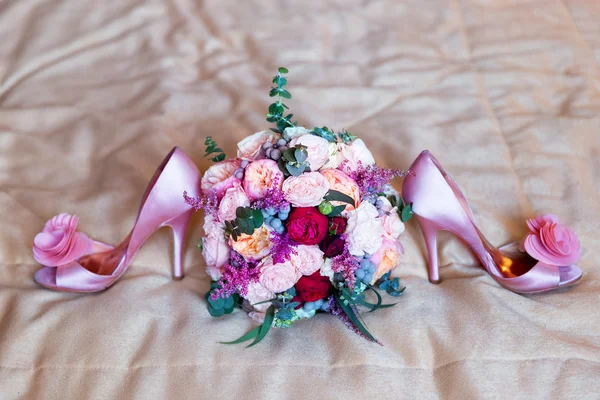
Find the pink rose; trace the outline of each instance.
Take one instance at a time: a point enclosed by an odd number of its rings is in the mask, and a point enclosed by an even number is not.
[[[248,284],[246,297],[244,298],[252,305],[254,309],[260,312],[265,312],[271,305],[271,303],[255,304],[269,300],[275,298],[275,294],[266,288],[262,283],[258,282],[252,282]]]
[[[380,196],[378,199],[384,203],[381,209],[385,214],[381,218],[384,231],[384,236],[390,239],[394,240],[398,239],[405,229],[404,223],[401,220],[397,212],[397,207],[393,207],[388,199],[384,196]]]
[[[355,202],[357,207],[360,203],[360,190],[356,182],[342,171],[335,169],[327,169],[320,172],[327,180],[331,189],[345,194],[352,198]],[[354,209],[353,205],[348,204],[345,211],[350,211]],[[345,203],[335,201],[331,203],[336,206],[340,205]]]
[[[239,183],[234,183],[234,186],[226,191],[219,205],[218,216],[221,221],[230,221],[236,219],[236,211],[238,207],[246,207],[250,206],[250,201],[244,190]]]
[[[251,162],[246,169],[243,185],[246,194],[252,199],[261,199],[265,197],[267,193],[267,190],[273,188],[276,184],[280,189],[284,180],[284,176],[282,172],[275,161],[267,159]]]
[[[206,271],[213,280],[218,280],[221,276],[221,268],[228,262],[230,254],[230,249],[225,239],[224,224],[216,220],[210,214],[206,214],[204,221],[204,227],[205,236],[202,240],[202,253],[207,266]]]
[[[230,238],[229,245],[237,252],[244,257],[244,259],[248,261],[257,260],[261,260],[269,254],[271,245],[270,238],[270,233],[264,225],[254,231],[252,235],[242,234],[239,236],[237,242]]]
[[[368,149],[362,139],[358,139],[348,145],[341,145],[339,151],[341,155],[343,160],[346,161],[345,166],[346,172],[351,171],[355,171],[358,169],[359,163],[366,167],[367,166],[375,164],[375,160],[372,154]]]
[[[267,289],[274,293],[281,293],[291,288],[299,279],[302,276],[290,262],[286,262],[278,264],[273,264],[272,257],[266,257],[259,266],[260,270],[260,275],[259,280],[263,285]]]
[[[578,262],[581,256],[581,251],[579,239],[575,233],[567,227],[560,225],[558,217],[554,215],[544,215],[528,220],[527,224],[530,230],[525,239],[524,244],[525,249],[530,256],[537,260],[549,265],[558,266],[569,266]]]
[[[273,132],[267,131],[262,131],[254,134],[244,139],[237,144],[238,149],[237,156],[238,158],[251,161],[260,158],[263,153],[262,148],[263,144],[267,142],[273,142],[274,136]]]
[[[248,315],[251,319],[260,324],[262,324],[264,321],[266,314],[266,312],[261,312],[251,311],[253,312],[249,312]]]
[[[312,171],[317,171],[326,164],[329,160],[330,153],[328,141],[320,137],[310,134],[293,139],[290,143],[290,147],[298,145],[302,145],[307,147],[307,152],[308,154],[307,161]]]
[[[91,252],[93,245],[93,241],[84,234],[80,232],[76,232],[78,221],[78,217],[63,213],[54,217],[47,222],[41,233],[37,234],[34,239],[33,254],[36,261],[45,266],[54,267],[67,264]]]
[[[298,254],[292,254],[290,258],[290,262],[301,275],[311,275],[320,269],[324,264],[324,254],[317,245],[313,245],[309,246],[305,245],[299,245],[296,249]]]
[[[286,200],[296,207],[310,207],[317,206],[322,202],[324,197],[330,189],[328,181],[324,176],[317,172],[308,172],[296,177],[291,177],[285,180],[282,189]]]
[[[396,268],[400,264],[401,258],[404,252],[404,248],[398,240],[392,240],[388,238],[384,239],[380,248],[372,257],[371,260],[377,267],[376,271],[371,282],[371,284],[375,283],[378,279],[386,273]]]
[[[358,208],[348,213],[347,241],[349,245],[349,251],[352,255],[361,257],[367,254],[374,254],[381,247],[383,239],[383,228],[377,209],[370,203],[366,202],[362,202]]]
[[[228,188],[233,187],[235,183],[240,183],[241,181],[233,175],[235,171],[240,168],[241,160],[226,160],[212,165],[204,174],[201,181],[201,187],[204,192],[215,192],[220,199]]]

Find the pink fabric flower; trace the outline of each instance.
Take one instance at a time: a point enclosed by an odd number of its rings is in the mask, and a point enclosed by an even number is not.
[[[237,144],[238,149],[237,156],[238,158],[251,161],[260,158],[263,153],[262,148],[263,144],[267,142],[273,142],[274,136],[273,132],[267,131],[262,131],[254,134],[244,139]]]
[[[292,139],[289,146],[292,147],[298,145],[302,145],[307,147],[307,152],[308,154],[307,161],[312,171],[317,171],[329,161],[330,153],[328,141],[320,137],[311,134]]]
[[[283,172],[279,168],[276,161],[266,159],[251,162],[246,169],[243,185],[246,194],[252,199],[262,199],[267,195],[267,191],[275,186],[276,182],[280,189],[284,180]]]
[[[322,202],[324,197],[330,189],[328,180],[318,172],[308,172],[296,177],[291,177],[285,180],[282,189],[286,200],[296,207],[310,207],[317,206]]]
[[[239,183],[234,183],[234,186],[226,191],[220,203],[219,207],[218,214],[220,221],[230,221],[236,219],[236,211],[238,207],[246,207],[250,206],[250,201],[244,190]]]
[[[281,293],[291,288],[300,279],[301,275],[292,264],[288,261],[278,264],[273,264],[272,257],[268,256],[259,266],[260,270],[260,275],[259,280],[263,285],[267,289],[274,293]]]
[[[245,299],[252,305],[254,309],[260,312],[265,312],[271,305],[271,303],[266,303],[254,305],[254,304],[266,301],[275,298],[275,294],[266,288],[262,283],[258,282],[249,282],[247,289],[247,293]]]
[[[404,253],[404,248],[398,240],[393,240],[385,237],[379,250],[372,256],[371,260],[377,267],[376,271],[370,284],[374,283],[383,275],[399,266],[401,258]]]
[[[358,170],[359,163],[366,167],[367,166],[375,164],[375,160],[372,154],[368,149],[362,139],[357,139],[349,145],[341,145],[339,151],[342,157],[343,161],[346,161],[345,166],[346,171],[345,172]]]
[[[338,191],[347,195],[354,199],[356,206],[358,207],[360,203],[360,189],[355,181],[342,171],[335,169],[327,169],[320,172],[327,180],[329,183],[331,191],[332,190]],[[354,209],[352,205],[348,204],[345,210],[350,211]],[[336,206],[340,205],[345,203],[335,201],[331,203]]]
[[[524,244],[525,249],[530,256],[537,260],[549,265],[558,266],[569,266],[578,262],[581,256],[580,242],[576,234],[566,226],[560,225],[558,217],[554,215],[544,215],[528,220],[527,224],[530,230],[525,239]]]
[[[301,275],[311,275],[320,269],[324,264],[324,254],[317,245],[300,245],[296,247],[297,254],[291,253],[290,262]]]
[[[241,160],[226,160],[212,165],[204,174],[201,181],[201,187],[204,192],[215,192],[219,199],[223,197],[224,193],[236,183],[242,182],[234,176],[234,172],[241,167]]]
[[[91,252],[93,245],[93,241],[84,234],[80,232],[76,232],[78,221],[78,217],[63,213],[54,217],[47,222],[41,233],[37,234],[34,239],[33,254],[36,261],[45,266],[54,267],[67,264]]]

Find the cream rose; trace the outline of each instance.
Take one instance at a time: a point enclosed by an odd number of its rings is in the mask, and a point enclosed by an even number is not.
[[[345,194],[352,198],[355,202],[356,206],[359,206],[360,202],[360,190],[356,182],[343,172],[336,169],[327,169],[320,172],[327,180],[331,190],[335,190]],[[348,204],[345,211],[350,211],[354,209],[352,205]],[[345,204],[341,202],[336,201],[332,202],[335,206]]]
[[[342,157],[342,160],[346,162],[345,167],[345,172],[352,171],[357,171],[360,162],[364,167],[375,164],[375,160],[372,154],[368,149],[362,139],[358,139],[348,145],[341,145],[339,151]]]
[[[311,170],[313,172],[317,171],[329,161],[329,142],[323,138],[310,134],[293,139],[290,143],[290,147],[298,145],[306,146],[308,155],[307,160]]]
[[[241,160],[224,160],[226,161],[219,162],[211,166],[204,174],[201,181],[201,187],[204,192],[215,192],[220,199],[228,188],[233,187],[235,183],[239,183],[242,181],[234,176],[234,172],[241,166]]]
[[[236,242],[231,237],[229,243],[231,247],[248,261],[255,260],[261,260],[269,254],[271,244],[270,241],[270,233],[264,225],[263,226],[255,230],[253,235],[241,234]]]
[[[309,130],[303,127],[289,127],[284,130],[283,137],[287,139],[287,140],[291,140],[295,138],[310,134]]]
[[[397,207],[393,207],[389,200],[384,196],[380,196],[379,200],[383,202],[383,206],[381,208],[385,213],[381,218],[384,231],[384,235],[388,238],[395,240],[398,239],[405,229],[404,223],[401,220],[397,212],[398,208]]]
[[[254,304],[262,302],[275,298],[275,294],[266,288],[262,283],[258,282],[252,282],[248,284],[246,297],[244,298],[252,305],[254,309],[260,312],[264,312],[270,307],[271,303],[258,304],[256,305]]]
[[[263,154],[262,147],[265,143],[269,142],[273,142],[274,136],[273,132],[267,131],[262,131],[254,134],[244,139],[237,144],[238,151],[237,156],[239,159],[252,161],[257,159]]]
[[[238,207],[246,207],[250,206],[250,201],[244,190],[239,183],[235,183],[234,186],[226,191],[219,205],[218,216],[221,221],[230,221],[236,219],[236,211]]]
[[[286,262],[277,264],[273,264],[272,257],[266,257],[259,266],[260,270],[259,280],[262,285],[273,293],[281,293],[293,287],[298,280],[302,276],[290,262]]]
[[[292,254],[290,258],[290,262],[301,275],[311,275],[322,268],[324,264],[324,254],[317,245],[299,245],[296,249],[298,254]]]
[[[291,177],[285,180],[282,189],[286,200],[296,207],[310,207],[317,206],[322,202],[324,197],[330,189],[328,181],[324,176],[317,172],[309,172],[296,177]]]
[[[349,251],[352,255],[361,257],[367,254],[373,254],[378,251],[382,244],[384,231],[381,221],[378,217],[378,210],[370,203],[366,202],[362,202],[358,208],[348,213],[347,239],[349,246]]]
[[[370,260],[378,267],[371,282],[373,284],[382,276],[386,273],[396,268],[400,263],[404,251],[403,247],[398,240],[384,239],[380,248],[373,256]]]
[[[284,180],[284,175],[279,168],[276,161],[267,159],[251,162],[246,169],[243,185],[246,194],[252,199],[261,199],[265,197],[268,190],[274,188],[276,183],[279,188],[281,188]]]

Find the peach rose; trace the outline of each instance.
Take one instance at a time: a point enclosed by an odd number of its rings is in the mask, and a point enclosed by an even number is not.
[[[241,160],[226,160],[212,165],[204,174],[201,181],[201,187],[204,192],[215,192],[220,200],[227,189],[233,187],[235,183],[240,183],[241,181],[234,176],[234,172],[241,166]]]
[[[254,304],[258,303],[275,298],[275,294],[266,288],[262,283],[258,282],[252,282],[248,284],[246,297],[244,298],[252,305],[254,309],[260,312],[264,312],[270,307],[271,303],[266,303],[255,305]]]
[[[238,143],[237,146],[238,149],[237,156],[239,159],[252,161],[260,158],[263,153],[262,148],[263,144],[267,142],[273,142],[274,136],[273,132],[267,131],[261,131],[247,137]]]
[[[360,190],[356,182],[343,172],[336,169],[327,169],[320,172],[328,181],[331,190],[335,190],[345,194],[354,199],[356,206],[358,207],[360,203]],[[345,211],[350,211],[354,209],[352,205],[348,204]],[[336,201],[331,203],[336,206],[344,203]]]
[[[404,223],[401,220],[397,212],[398,208],[397,207],[393,207],[389,200],[384,196],[380,196],[378,199],[383,202],[383,206],[381,208],[385,213],[381,218],[384,231],[384,235],[388,238],[395,240],[398,239],[405,229]]]
[[[290,143],[290,147],[298,145],[302,145],[307,147],[307,152],[308,154],[307,161],[310,167],[313,172],[317,171],[329,161],[329,142],[323,138],[310,134],[293,139]]]
[[[308,172],[296,177],[291,177],[285,180],[282,189],[286,200],[296,207],[310,207],[317,206],[322,202],[324,197],[330,189],[328,181],[324,176],[317,172]]]
[[[239,183],[234,183],[234,186],[226,191],[219,205],[218,216],[221,221],[230,221],[236,219],[236,211],[238,207],[246,207],[250,206],[250,201],[244,190]]]
[[[83,233],[76,231],[78,221],[78,217],[63,213],[54,217],[47,222],[41,233],[37,234],[34,239],[33,253],[36,261],[45,266],[54,267],[67,264],[91,252],[93,245],[93,241]]]
[[[277,264],[273,264],[272,257],[266,257],[259,266],[260,270],[260,275],[259,280],[262,285],[273,293],[280,293],[292,288],[300,278],[302,276],[289,261]]]
[[[371,282],[372,285],[383,275],[399,266],[404,251],[403,247],[399,241],[385,238],[379,250],[372,256],[371,261],[378,267]]]
[[[267,159],[251,162],[246,169],[243,185],[246,194],[252,199],[261,199],[265,197],[267,193],[267,190],[273,188],[277,182],[278,188],[281,188],[284,180],[284,175],[274,160]]]
[[[362,139],[358,139],[348,145],[342,144],[339,151],[342,157],[343,161],[346,161],[345,168],[346,172],[351,171],[356,171],[360,162],[364,167],[375,164],[375,160],[372,154],[368,149]]]
[[[231,237],[229,243],[231,247],[248,261],[255,260],[261,260],[269,254],[270,248],[270,233],[264,225],[257,229],[255,229],[253,235],[241,234],[236,242]]]
[[[299,245],[296,249],[298,254],[292,254],[290,258],[290,262],[301,275],[311,275],[322,268],[324,264],[324,254],[317,245]]]

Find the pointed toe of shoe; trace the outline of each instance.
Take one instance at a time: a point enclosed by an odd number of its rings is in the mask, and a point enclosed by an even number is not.
[[[34,275],[34,281],[38,284],[44,287],[52,289],[56,289],[56,268],[47,267],[43,267],[37,271]]]
[[[575,265],[570,265],[572,266],[559,267],[560,280],[559,286],[561,287],[570,286],[574,284],[580,280],[583,274],[581,268]]]

